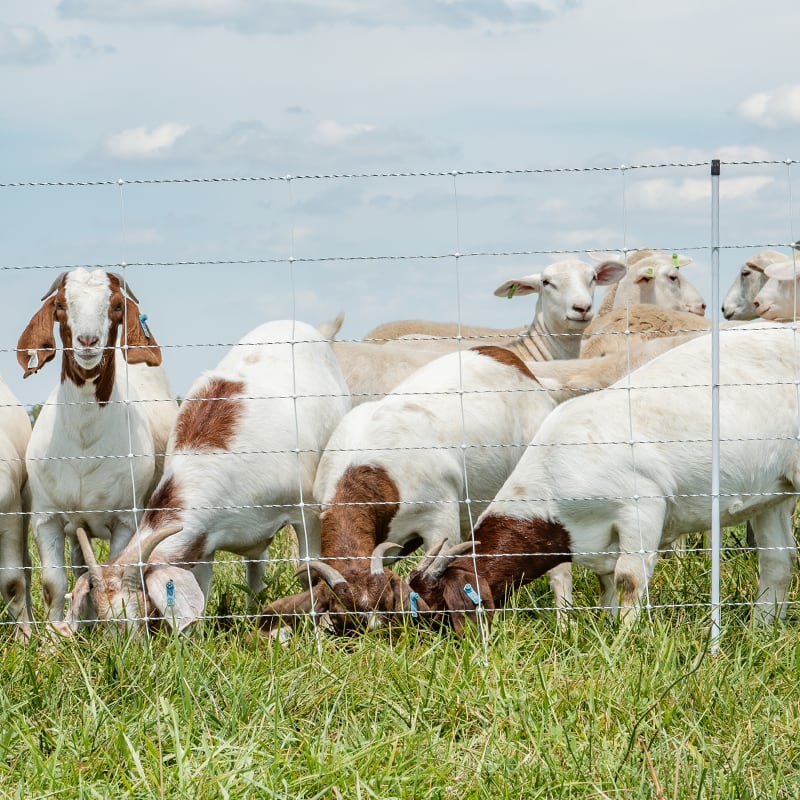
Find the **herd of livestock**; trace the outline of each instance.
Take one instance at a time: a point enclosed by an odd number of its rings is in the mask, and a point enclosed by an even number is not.
[[[130,287],[118,273],[77,269],[58,275],[17,342],[17,360],[27,378],[61,354],[61,375],[32,428],[27,413],[0,380],[0,591],[18,637],[29,639],[33,627],[28,527],[39,554],[44,623],[65,636],[99,621],[133,629],[161,623],[182,630],[204,616],[217,551],[242,555],[249,589],[248,608],[265,634],[283,636],[307,616],[335,632],[364,630],[404,617],[461,630],[468,619],[504,606],[511,591],[547,572],[559,615],[572,606],[571,561],[589,568],[599,577],[601,606],[630,620],[637,612],[658,558],[679,536],[711,527],[712,338],[704,300],[679,269],[692,259],[663,251],[643,250],[555,262],[540,273],[513,278],[496,289],[500,297],[538,294],[533,321],[509,330],[422,321],[386,322],[358,342],[336,341],[342,317],[315,327],[296,320],[269,321],[244,336],[215,367],[199,376],[178,406],[161,365],[161,351]],[[744,263],[725,297],[719,334],[720,520],[723,527],[748,521],[759,550],[759,583],[754,592],[754,613],[759,622],[784,617],[795,555],[792,517],[800,482],[800,338],[796,328],[798,281],[794,250],[755,253]],[[276,533],[288,524],[296,533],[302,591],[258,608],[255,598],[264,590],[266,551]],[[406,578],[391,568],[395,560],[422,548],[423,556]],[[91,538],[110,540],[109,560],[98,564]],[[608,287],[599,309],[594,310],[596,286]]]

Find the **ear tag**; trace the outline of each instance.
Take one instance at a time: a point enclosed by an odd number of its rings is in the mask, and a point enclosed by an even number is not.
[[[466,595],[475,606],[479,606],[482,604],[482,600],[478,592],[474,589],[470,583],[464,584],[463,590]]]
[[[420,595],[416,592],[411,592],[409,596],[410,602],[410,610],[412,618],[418,618],[419,614],[418,601]]]
[[[672,260],[675,267],[676,268],[680,268],[679,259],[679,257],[677,253],[673,253],[672,256]]]
[[[654,272],[653,268],[648,268],[644,273],[644,275],[651,278],[654,277]]]
[[[518,290],[519,288],[519,283],[512,283],[512,284],[507,293],[507,299],[512,299]]]
[[[27,369],[36,369],[39,365],[38,352],[35,350],[28,350],[29,358],[27,365]]]
[[[139,315],[139,320],[142,331],[146,339],[150,339],[151,335],[147,325],[146,324],[147,319],[148,321],[148,316],[143,313]]]
[[[173,579],[169,579],[166,584],[166,603],[167,607],[175,607],[175,587]]]

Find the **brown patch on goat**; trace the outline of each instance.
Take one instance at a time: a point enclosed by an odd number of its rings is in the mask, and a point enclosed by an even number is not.
[[[182,495],[174,478],[170,476],[160,482],[151,496],[146,510],[142,518],[141,528],[160,529],[169,524],[179,522],[181,517],[183,502]]]
[[[184,400],[177,418],[175,432],[175,450],[229,450],[240,420],[244,412],[244,400],[239,397],[245,390],[245,383],[241,381],[232,381],[221,378],[211,378],[207,384],[196,394]]]
[[[462,629],[465,616],[475,618],[475,606],[464,592],[464,586],[469,583],[479,592],[485,609],[490,610],[503,606],[512,591],[539,577],[559,563],[572,560],[569,534],[561,523],[540,518],[528,520],[490,513],[475,529],[475,560],[470,554],[454,558],[440,578],[415,570],[409,575],[408,583],[433,612],[450,612],[425,617],[433,621],[452,625],[458,632]]]
[[[516,368],[524,375],[532,380],[536,380],[536,376],[529,370],[524,361],[511,351],[502,347],[491,345],[483,345],[470,348],[470,349],[482,355],[492,358],[502,364]]]
[[[321,553],[324,558],[363,556],[365,560],[358,562],[357,567],[368,569],[368,560],[376,546],[387,539],[391,522],[399,509],[400,497],[399,490],[384,467],[370,465],[349,466],[339,479],[333,499],[322,515]],[[336,569],[345,570],[354,562],[346,560],[335,564]]]

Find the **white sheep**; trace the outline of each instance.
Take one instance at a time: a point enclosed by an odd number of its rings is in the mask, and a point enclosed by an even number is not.
[[[27,513],[30,509],[30,498],[26,483],[25,451],[31,434],[31,425],[29,415],[0,377],[0,591],[9,614],[16,623],[15,636],[25,641],[30,635],[31,625],[31,563],[29,554],[27,530],[28,522]]]
[[[57,324],[63,349],[60,381],[42,407],[28,445],[26,457],[32,500],[33,531],[42,564],[42,592],[48,620],[62,620],[67,582],[65,563],[65,537],[70,537],[72,565],[77,572],[84,563],[74,539],[76,526],[84,526],[92,536],[110,540],[112,555],[120,552],[136,529],[138,516],[159,476],[167,440],[177,409],[161,365],[161,352],[147,324],[141,318],[136,298],[119,275],[100,270],[90,271],[81,268],[60,275],[42,299],[44,303],[23,332],[17,346],[17,357],[26,378],[37,372],[57,354],[53,327]]]
[[[360,405],[348,413],[335,430],[320,461],[313,492],[322,509],[321,555],[326,561],[313,563],[314,570],[328,585],[318,584],[313,591],[314,610],[329,613],[334,629],[345,630],[353,621],[371,627],[380,624],[375,612],[408,609],[408,597],[392,591],[400,579],[382,567],[382,553],[393,543],[409,552],[422,544],[427,548],[442,537],[452,544],[469,538],[473,525],[512,471],[531,437],[555,403],[520,359],[498,346],[483,346],[467,351],[446,355],[420,369],[380,401]],[[274,627],[281,614],[308,612],[312,607],[312,591],[273,602],[265,613],[264,627]]]
[[[779,251],[771,250],[765,250],[746,260],[741,267],[723,300],[722,309],[724,317],[729,320],[752,320],[758,318],[758,313],[753,303],[756,296],[767,280],[764,270],[769,264],[785,260],[787,256]]]
[[[608,389],[559,405],[545,420],[515,470],[475,527],[477,558],[431,559],[408,581],[431,611],[456,610],[453,624],[460,627],[465,610],[475,608],[463,590],[464,581],[477,575],[479,590],[488,608],[502,606],[510,590],[537,577],[558,563],[571,560],[592,569],[601,578],[604,606],[617,608],[617,589],[626,615],[638,610],[659,551],[681,534],[711,527],[711,336],[701,336],[663,354]],[[800,485],[800,404],[796,384],[800,371],[796,332],[791,327],[758,322],[720,331],[720,522],[724,527],[751,520],[758,544],[760,573],[755,615],[761,622],[784,616],[795,551],[791,517]]]
[[[83,620],[119,620],[134,628],[146,618],[162,619],[181,630],[202,615],[209,590],[214,553],[222,549],[257,561],[247,571],[251,596],[263,589],[261,555],[279,529],[289,523],[297,530],[300,555],[319,555],[320,525],[312,491],[319,458],[332,431],[350,407],[349,393],[327,338],[305,322],[284,320],[266,323],[243,337],[214,369],[203,374],[190,389],[178,415],[164,476],[153,494],[136,534],[125,549],[105,565],[90,564],[90,573],[77,580],[63,633],[72,633]],[[167,587],[170,580],[175,591],[172,607]]]
[[[753,304],[760,317],[767,320],[782,321],[797,320],[800,307],[798,296],[800,292],[800,256],[774,262],[766,267],[764,271],[767,279],[753,300]]]
[[[612,258],[595,266],[576,259],[559,261],[546,267],[542,272],[507,280],[493,292],[498,297],[515,297],[536,293],[538,296],[533,320],[529,325],[507,330],[463,325],[460,332],[465,344],[497,344],[508,347],[525,360],[543,361],[556,359],[577,358],[580,348],[581,336],[593,315],[592,309],[595,287],[611,285],[625,276],[625,266]],[[459,345],[455,338],[460,333],[455,323],[423,323],[419,325],[412,323],[413,330],[407,330],[407,323],[388,323],[373,330],[364,337],[365,341],[389,339],[408,334],[443,337],[450,340],[442,343],[443,348],[457,349]],[[420,346],[429,347],[429,342],[422,341]]]
[[[696,288],[679,270],[693,261],[690,257],[653,249],[642,249],[627,253],[628,272],[623,279],[608,289],[596,315],[601,316],[614,308],[641,303],[645,303],[704,316],[707,305]],[[617,253],[594,252],[588,254],[598,262],[619,257]]]

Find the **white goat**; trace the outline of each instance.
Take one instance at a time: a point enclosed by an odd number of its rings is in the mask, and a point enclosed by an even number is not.
[[[258,560],[279,529],[289,523],[296,528],[301,556],[319,554],[320,524],[313,502],[313,483],[320,455],[333,429],[350,407],[349,394],[327,338],[305,322],[288,320],[265,323],[245,336],[214,369],[202,375],[191,387],[178,415],[167,466],[137,532],[124,551],[105,565],[90,564],[90,571],[76,582],[66,624],[60,630],[70,634],[82,620],[114,619],[132,626],[146,618],[161,618],[181,630],[202,615],[210,584],[212,563],[216,551],[223,550]],[[252,595],[263,589],[263,567],[248,565],[248,584]],[[172,581],[174,599],[166,587]]]
[[[593,315],[592,309],[595,286],[612,285],[625,275],[625,266],[612,257],[597,266],[578,260],[566,260],[550,264],[542,272],[505,281],[493,292],[496,296],[510,298],[534,293],[538,294],[534,317],[529,326],[508,330],[485,328],[474,326],[462,326],[461,334],[467,344],[498,344],[508,347],[523,359],[539,361],[558,359],[577,358],[580,348],[581,336]],[[369,332],[364,340],[394,338],[388,335],[394,329],[395,335],[419,334],[450,338],[441,344],[451,350],[459,348],[455,338],[459,333],[458,325],[451,323],[423,323],[419,324],[411,323],[415,330],[405,330],[401,334],[399,326],[407,323],[388,323]],[[421,347],[429,347],[428,341],[421,341]]]
[[[651,249],[643,249],[628,253],[627,258],[628,271],[624,278],[606,292],[596,316],[601,316],[613,308],[640,303],[645,303],[701,315],[705,314],[706,304],[696,287],[680,273],[680,268],[693,262],[693,258]],[[596,252],[588,254],[596,260],[601,261],[620,257],[616,253]]]
[[[328,613],[335,629],[343,630],[355,620],[372,628],[380,623],[374,612],[408,609],[408,598],[392,591],[399,578],[383,569],[382,556],[388,542],[409,552],[424,544],[426,549],[442,538],[453,544],[469,538],[474,522],[509,476],[537,428],[555,404],[521,360],[499,346],[483,346],[472,350],[446,355],[420,369],[383,399],[354,408],[337,426],[320,461],[314,487],[315,498],[322,504],[322,562],[313,562],[313,568],[327,584],[314,587],[314,609]],[[273,603],[266,613],[272,626],[282,614],[312,610],[311,590]]]
[[[112,555],[120,552],[136,529],[137,510],[142,509],[163,468],[163,454],[177,408],[162,370],[160,349],[140,315],[137,300],[120,276],[100,270],[90,271],[81,268],[58,276],[43,298],[44,303],[19,338],[17,357],[26,377],[38,371],[57,354],[53,326],[58,323],[63,350],[60,381],[42,408],[25,454],[32,496],[33,530],[42,566],[42,591],[46,613],[51,622],[63,619],[67,577],[65,567],[65,536],[70,536],[73,569],[78,570],[83,566],[80,550],[75,546],[74,533],[79,525],[89,530],[92,536],[110,540]],[[117,348],[120,329],[122,348]]]
[[[8,612],[16,624],[15,637],[24,640],[29,639],[31,626],[31,600],[30,591],[31,579],[27,532],[28,522],[27,513],[30,509],[30,499],[26,481],[25,451],[31,434],[31,425],[29,415],[0,377],[0,590]]]
[[[701,336],[658,357],[608,389],[562,404],[547,417],[515,470],[475,527],[477,560],[465,556],[431,570],[431,562],[409,582],[429,608],[437,610],[473,608],[463,591],[464,576],[478,574],[481,594],[492,607],[502,605],[509,591],[569,559],[592,569],[602,579],[604,606],[616,609],[618,587],[626,614],[635,613],[647,588],[658,550],[683,533],[710,528],[711,420],[711,336]],[[754,323],[720,331],[720,413],[721,435],[720,522],[724,527],[751,520],[759,546],[760,575],[755,616],[761,622],[783,616],[795,553],[791,519],[800,483],[800,446],[797,435],[800,413],[796,383],[800,373],[795,331],[789,326]],[[661,413],[674,408],[691,408],[691,414]]]

